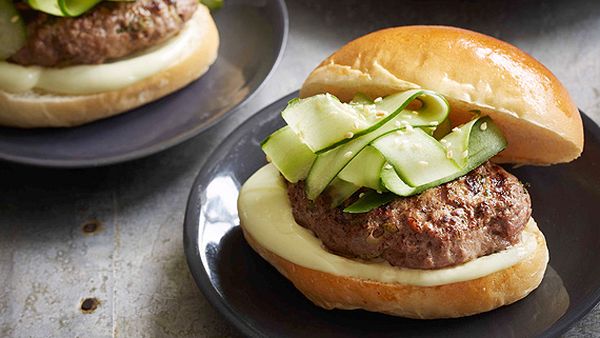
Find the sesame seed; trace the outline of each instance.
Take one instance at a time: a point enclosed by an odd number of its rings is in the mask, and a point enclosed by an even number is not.
[[[466,158],[468,155],[468,149],[466,150],[462,153],[463,158]]]
[[[345,158],[349,158],[352,157],[353,153],[352,151],[349,151],[345,153],[344,156]]]
[[[355,134],[351,132],[347,132],[344,136],[346,137],[344,138],[352,138],[354,135]]]
[[[401,135],[403,135],[405,133],[401,130],[396,130],[396,134]]]
[[[378,111],[374,114],[378,117],[382,117],[386,115],[386,112],[382,111]]]
[[[446,139],[443,139],[439,141],[441,142],[441,143],[445,145],[449,143],[448,142]]]
[[[450,150],[449,150],[446,155],[448,156],[445,156],[449,159],[451,159],[453,156],[453,152]]]
[[[388,163],[387,162],[384,166],[384,168],[390,170],[388,169],[392,169],[392,166]]]
[[[270,156],[268,155],[266,155],[266,161],[270,163],[272,160]]]
[[[360,193],[359,196],[359,198],[361,198],[366,194],[364,193]]]
[[[19,16],[18,15],[14,15],[16,16],[11,17],[10,21],[12,22],[10,23],[15,23],[19,20]]]
[[[380,102],[383,100],[382,97],[379,97],[374,100],[375,103]]]
[[[421,161],[418,162],[420,165],[425,166],[429,165],[429,162],[421,160]]]
[[[403,139],[399,137],[395,139],[395,143],[400,149],[404,149],[405,148],[407,143],[405,139],[404,141]]]
[[[451,129],[453,130],[451,131],[455,132],[459,132],[461,130],[457,127],[455,127]]]
[[[414,110],[410,112],[413,114],[416,115],[420,114],[419,113],[419,112]]]
[[[414,130],[414,129],[411,125],[407,124],[405,128],[406,128],[407,132],[408,130],[409,132]]]
[[[436,126],[440,123],[437,121],[433,121],[428,124],[431,126]]]
[[[487,128],[487,122],[483,122],[480,126],[480,130],[482,131],[485,131]]]

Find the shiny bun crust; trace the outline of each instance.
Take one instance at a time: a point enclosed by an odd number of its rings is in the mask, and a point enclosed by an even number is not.
[[[262,246],[245,230],[244,235],[251,247],[288,279],[309,299],[317,305],[326,309],[362,309],[410,318],[423,319],[449,318],[462,317],[492,310],[501,306],[510,304],[523,298],[540,285],[548,260],[548,252],[543,234],[536,228],[534,234],[537,241],[537,247],[533,254],[512,267],[491,274],[477,279],[461,282],[430,287],[425,287],[400,284],[393,284],[355,278],[339,276],[303,267],[293,263],[279,256]]]
[[[446,96],[451,105],[453,122],[457,124],[469,120],[475,111],[491,116],[502,129],[509,142],[509,147],[495,158],[500,162],[546,165],[571,161],[581,154],[583,147],[583,131],[581,118],[577,108],[565,88],[551,72],[535,59],[514,46],[485,35],[462,29],[440,26],[406,26],[377,31],[350,42],[321,63],[308,77],[301,88],[300,96],[304,97],[327,92],[347,101],[360,91],[374,98],[410,88],[423,88],[436,91]]]
[[[194,20],[199,23],[199,27],[194,45],[190,45],[185,54],[171,66],[152,76],[121,89],[113,91],[87,95],[66,95],[31,92],[23,93],[10,93],[0,90],[0,125],[25,128],[50,127],[70,127],[109,117],[137,107],[160,98],[185,86],[205,73],[216,58],[219,40],[216,26],[207,8],[200,4],[198,10],[190,20]]]

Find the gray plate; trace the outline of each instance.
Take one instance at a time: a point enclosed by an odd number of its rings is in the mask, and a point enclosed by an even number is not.
[[[34,165],[54,167],[86,167],[117,163],[153,154],[184,141],[200,133],[230,114],[234,114],[260,87],[268,77],[282,55],[288,32],[288,16],[284,0],[225,0],[225,7],[213,13],[220,35],[220,45],[218,58],[205,75],[185,88],[168,96],[127,113],[79,127],[71,128],[24,130],[9,128],[0,128],[0,159]]]
[[[594,307],[600,298],[600,270],[597,266],[596,254],[600,243],[600,229],[597,218],[597,210],[600,197],[600,128],[583,114],[586,140],[585,150],[581,158],[569,164],[546,167],[526,167],[508,170],[528,184],[533,204],[534,216],[547,239],[551,260],[541,286],[526,298],[512,305],[479,315],[458,319],[424,321],[405,319],[361,311],[324,310],[315,306],[301,295],[286,279],[250,249],[240,231],[236,203],[239,187],[248,177],[266,162],[258,142],[284,124],[279,113],[288,101],[298,93],[292,93],[269,106],[249,119],[230,135],[207,160],[194,183],[187,206],[184,229],[185,251],[190,269],[197,283],[211,303],[244,334],[254,336],[326,337],[371,337],[422,336],[465,337],[469,336],[508,337],[557,336]]]

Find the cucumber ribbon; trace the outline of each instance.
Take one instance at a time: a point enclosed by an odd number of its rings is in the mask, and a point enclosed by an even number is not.
[[[307,98],[292,100],[281,114],[288,124],[270,136],[262,143],[262,149],[286,179],[294,183],[304,179],[307,197],[313,200],[325,191],[331,198],[332,206],[337,206],[361,189],[370,189],[343,211],[353,213],[365,212],[387,203],[397,196],[410,196],[452,180],[469,172],[505,148],[507,143],[501,132],[489,117],[479,117],[447,133],[444,126],[448,126],[449,105],[442,95],[426,90],[409,90],[372,101],[363,95],[358,95],[349,103],[342,103],[334,95],[322,94]],[[417,99],[421,106],[413,110],[406,108]]]
[[[457,170],[451,172],[445,176],[439,175],[428,182],[417,186],[407,184],[407,175],[389,162],[383,165],[380,176],[383,184],[387,190],[398,196],[411,196],[422,192],[427,189],[446,183],[466,174],[479,166],[504,149],[507,143],[500,130],[488,116],[475,119],[463,125],[444,137],[440,143],[446,150],[447,158],[457,164]],[[343,210],[346,212],[353,213],[367,212],[374,208],[361,199],[367,198],[364,196]],[[381,201],[380,205],[386,203],[389,194],[379,194],[368,199],[372,205],[376,201]],[[411,162],[405,155],[406,162]]]
[[[75,17],[83,14],[104,0],[27,0],[28,5],[35,9],[55,16],[68,17]],[[107,1],[122,2],[132,2],[136,0],[109,0]]]
[[[26,32],[24,23],[12,0],[0,0],[0,60],[5,60],[18,51],[26,42]]]
[[[292,100],[282,113],[282,116],[289,126],[314,153],[320,154],[344,144],[363,135],[368,134],[378,129],[392,120],[402,121],[413,126],[430,126],[434,123],[441,123],[448,115],[448,104],[443,97],[432,92],[421,90],[411,90],[391,95],[372,103],[366,103],[363,95],[349,104],[342,103],[334,96],[330,94],[322,94],[299,100]],[[418,97],[422,105],[415,114],[405,108]]]
[[[27,0],[27,2],[31,8],[56,16],[67,17],[75,17],[83,14],[104,0]],[[223,0],[202,0],[201,2],[211,10],[215,10],[221,8],[223,5]],[[109,0],[107,1],[126,2],[131,2],[136,0]]]
[[[28,4],[35,9],[52,15],[66,17],[73,17],[81,15],[103,0],[28,0]]]
[[[212,10],[216,10],[221,8],[224,4],[224,1],[222,0],[201,0],[200,2],[203,4],[212,11]]]

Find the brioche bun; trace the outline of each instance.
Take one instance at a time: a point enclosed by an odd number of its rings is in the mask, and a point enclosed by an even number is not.
[[[583,147],[583,131],[581,117],[566,89],[550,71],[532,57],[514,46],[485,35],[458,28],[438,26],[407,26],[381,30],[356,39],[344,46],[321,63],[306,79],[300,91],[301,98],[329,91],[344,101],[350,100],[356,93],[361,92],[374,98],[413,88],[423,88],[442,93],[448,100],[452,108],[451,117],[453,123],[460,124],[472,118],[472,111],[478,111],[493,118],[495,123],[500,126],[508,141],[508,147],[494,159],[498,162],[505,162],[544,165],[571,161],[581,154]]]
[[[492,310],[501,306],[510,304],[523,298],[539,286],[544,275],[549,257],[544,236],[536,226],[531,230],[537,242],[537,247],[533,253],[513,266],[476,279],[436,286],[420,286],[383,282],[336,275],[304,267],[284,259],[258,243],[242,224],[245,238],[252,248],[294,284],[296,288],[315,304],[326,309],[361,309],[409,318],[422,319],[453,318],[471,315]]]
[[[66,95],[43,92],[31,91],[24,93],[11,93],[0,90],[0,125],[25,128],[50,127],[71,127],[112,116],[153,101],[177,90],[185,86],[205,73],[216,58],[219,41],[217,29],[208,9],[200,4],[197,11],[190,20],[194,20],[194,44],[189,46],[184,53],[168,67],[157,73],[122,89],[94,94],[84,95]]]
[[[315,304],[327,309],[362,309],[410,318],[427,319],[460,317],[488,311],[514,302],[526,296],[540,284],[546,269],[549,256],[544,237],[531,217],[518,243],[496,254],[481,257],[457,266],[427,270],[397,268],[385,263],[364,261],[341,257],[327,250],[313,233],[299,225],[294,219],[291,202],[287,198],[287,186],[276,168],[272,165],[266,165],[250,177],[241,188],[238,200],[238,213],[243,234],[252,248],[294,284],[296,288]]]
[[[471,119],[475,110],[492,117],[508,139],[508,148],[496,157],[495,161],[543,165],[570,161],[580,156],[583,148],[583,132],[581,116],[566,90],[551,72],[533,58],[512,45],[478,33],[456,28],[436,26],[410,26],[381,30],[357,39],[344,46],[320,64],[308,77],[301,88],[300,97],[306,97],[321,93],[331,93],[346,102],[360,92],[375,98],[414,88],[422,88],[442,93],[450,103],[452,124],[461,124]],[[251,234],[249,225],[243,222],[251,211],[240,208],[241,227],[248,242],[254,250],[275,267],[315,304],[327,309],[362,309],[410,318],[428,319],[461,317],[488,311],[520,300],[540,285],[550,258],[544,237],[532,219],[526,229],[534,236],[537,245],[533,251],[515,264],[484,275],[428,286],[378,280],[337,273],[340,269],[329,270],[303,265],[262,242],[259,233]],[[269,193],[257,191],[255,197]],[[253,210],[258,214],[266,210]]]

